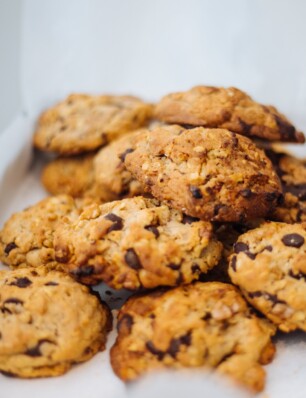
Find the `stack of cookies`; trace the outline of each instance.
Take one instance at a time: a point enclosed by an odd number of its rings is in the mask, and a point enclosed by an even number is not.
[[[264,389],[265,372],[262,366],[273,359],[275,348],[271,339],[278,329],[288,332],[298,329],[306,330],[306,221],[306,162],[287,154],[276,142],[304,143],[304,136],[274,107],[261,105],[239,89],[198,86],[186,92],[167,95],[155,107],[135,97],[72,95],[42,115],[34,135],[34,145],[42,151],[55,153],[58,157],[47,164],[42,172],[42,183],[52,196],[10,217],[0,233],[0,259],[14,270],[0,273],[0,372],[23,377],[53,376],[63,373],[74,363],[86,360],[103,348],[111,322],[110,310],[83,285],[94,285],[102,282],[114,289],[127,289],[134,293],[120,309],[117,322],[118,337],[111,351],[111,363],[115,373],[128,382],[153,369],[193,367],[213,368],[256,391]],[[60,301],[62,312],[56,315],[54,301]]]

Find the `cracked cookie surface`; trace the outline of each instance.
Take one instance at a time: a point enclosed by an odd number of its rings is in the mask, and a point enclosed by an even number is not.
[[[63,101],[51,108],[45,111],[40,117],[36,131],[34,135],[34,145],[41,150],[49,152],[55,152],[66,155],[77,154],[94,150],[115,139],[126,132],[131,131],[146,124],[152,113],[152,106],[143,102],[138,98],[130,96],[97,96],[81,94],[72,94]]]
[[[185,124],[195,126],[202,126],[216,128],[223,128],[244,135],[274,141],[297,142],[303,143],[305,140],[303,133],[297,131],[284,115],[278,112],[276,108],[262,105],[256,102],[244,92],[234,87],[227,88],[223,88],[204,86],[196,86],[188,91],[166,95],[157,105],[155,113],[157,118],[165,122],[170,123]]]
[[[71,197],[67,195],[58,195],[60,196],[49,197],[26,209],[12,215],[6,222],[0,232],[0,259],[3,263],[13,267],[37,267],[44,265],[50,269],[55,268],[61,268],[60,264],[57,263],[54,258],[53,239],[55,229],[62,221],[66,216],[70,219],[77,218],[85,202],[76,201]]]
[[[230,256],[229,274],[233,283],[239,286],[247,300],[256,308],[277,325],[282,331],[287,332],[299,329],[306,331],[306,224],[290,224],[271,222],[267,222],[258,228],[250,231],[239,237],[238,241],[234,246],[234,254]]]
[[[212,282],[204,283],[198,282],[188,285],[169,290],[157,290],[151,293],[133,297],[128,300],[120,311],[118,317],[118,337],[111,351],[111,363],[116,374],[123,380],[132,380],[150,370],[172,367],[176,368],[191,367],[205,367],[216,368],[217,372],[225,373],[240,382],[257,391],[261,390],[264,386],[265,372],[261,365],[268,363],[273,359],[274,347],[270,339],[275,332],[275,326],[265,319],[261,319],[254,315],[236,288],[231,285],[218,282]]]
[[[285,153],[274,151],[272,148],[264,151],[270,159],[281,181],[284,195],[284,199],[280,206],[277,207],[273,213],[273,220],[289,223],[306,222],[306,160],[302,160]]]
[[[68,275],[54,271],[47,272],[42,269],[19,269],[12,271],[0,271],[0,372],[6,375],[26,378],[56,376],[67,372],[73,364],[88,360],[99,351],[105,348],[107,332],[111,329],[111,314],[108,308],[95,295],[91,294],[88,288],[77,283]]]
[[[87,208],[77,220],[62,227],[56,232],[54,243],[56,260],[61,263],[64,269],[69,272],[77,279],[89,284],[103,281],[113,288],[118,289],[124,288],[134,290],[141,288],[153,288],[157,286],[173,286],[188,283],[199,278],[200,274],[206,272],[218,263],[223,245],[214,238],[211,224],[185,216],[180,212],[172,209],[156,200],[139,197],[135,197],[100,205],[94,205]]]
[[[166,202],[172,207],[181,210],[188,215],[210,221],[242,222],[267,215],[277,204],[281,196],[281,188],[279,180],[270,161],[265,155],[263,151],[259,149],[247,138],[222,129],[206,129],[201,127],[188,130],[176,125],[157,128],[147,132],[145,138],[136,145],[134,150],[125,156],[125,166],[143,185],[148,192],[158,199]]]

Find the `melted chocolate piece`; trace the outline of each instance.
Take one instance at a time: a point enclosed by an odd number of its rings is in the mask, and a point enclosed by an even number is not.
[[[157,356],[157,357],[159,361],[163,360],[165,353],[164,352],[160,350],[155,347],[152,341],[148,341],[146,344],[146,348],[154,355]]]
[[[147,225],[149,226],[145,226],[145,229],[151,232],[155,235],[156,238],[160,237],[158,236],[160,235],[158,230],[156,226],[152,225]]]
[[[118,230],[122,230],[123,226],[123,219],[115,214],[113,213],[108,213],[104,218],[113,222],[113,223],[109,228],[107,232],[109,233],[109,232]]]
[[[134,323],[133,317],[129,314],[124,314],[120,319],[118,322],[117,329],[119,331],[124,331],[124,333],[129,334],[131,333],[132,327]]]
[[[234,252],[238,254],[238,253],[243,252],[252,260],[256,258],[256,254],[250,252],[249,250],[249,246],[246,244],[242,242],[239,242],[235,243],[233,247],[234,247]]]
[[[181,268],[181,264],[170,263],[166,266],[173,270],[179,270]]]
[[[191,342],[191,333],[190,331],[185,334],[186,335],[181,336],[178,338],[173,338],[170,343],[167,353],[175,359],[178,352],[179,352],[180,348],[181,345],[190,346]]]
[[[297,273],[299,274],[294,274],[292,270],[290,270],[288,274],[291,277],[298,280],[303,279],[305,280],[306,278],[306,274],[305,274],[301,272]]]
[[[135,150],[131,148],[129,148],[126,150],[118,156],[121,161],[124,162],[126,157],[128,154],[133,152]]]
[[[74,277],[79,278],[86,277],[91,275],[94,274],[94,266],[90,265],[84,265],[80,267],[70,271],[70,272]]]
[[[182,223],[185,224],[192,224],[194,222],[200,221],[198,220],[200,219],[193,217],[183,214],[183,216]]]
[[[41,345],[45,343],[55,344],[54,342],[48,339],[41,339],[35,346],[29,349],[24,352],[25,355],[33,357],[37,357],[42,356],[42,354],[40,350]]]
[[[18,304],[23,305],[24,302],[21,300],[17,298],[10,298],[6,300],[3,303],[3,305],[12,303],[13,304]]]
[[[45,283],[45,286],[58,286],[58,283],[53,281],[48,281],[50,282]]]
[[[236,272],[237,268],[236,270],[237,261],[237,257],[235,256],[233,256],[230,263],[231,268]]]
[[[33,282],[26,277],[22,277],[24,278],[16,278],[15,281],[10,284],[11,285],[17,286],[17,287],[21,288],[25,288],[31,285],[32,283]]]
[[[250,298],[255,298],[263,296],[263,298],[272,302],[273,306],[277,304],[287,304],[286,301],[278,299],[277,295],[271,294],[267,292],[259,291],[255,291],[253,292],[249,292],[248,294]]]
[[[191,270],[193,274],[201,272],[201,270],[198,264],[194,263],[193,265],[192,263]]]
[[[16,242],[9,242],[11,243],[7,244],[4,250],[4,251],[7,256],[10,252],[11,251],[16,248],[19,247],[14,243]]]
[[[133,248],[131,248],[127,250],[125,255],[124,258],[127,265],[131,268],[135,270],[138,270],[142,268],[142,267],[141,263],[137,254]]]
[[[7,377],[14,378],[19,376],[11,372],[0,370],[0,373],[5,376]]]
[[[189,189],[190,191],[193,197],[193,198],[198,199],[204,198],[203,197],[201,190],[198,187],[191,185],[190,184]]]
[[[290,247],[299,248],[303,245],[305,241],[304,237],[296,233],[291,233],[293,234],[288,234],[284,236],[283,235],[282,241],[285,246]]]

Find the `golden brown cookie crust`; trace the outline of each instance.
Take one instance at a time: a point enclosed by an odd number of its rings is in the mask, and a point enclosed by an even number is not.
[[[247,300],[273,322],[283,331],[287,332],[297,329],[306,330],[306,284],[305,280],[306,272],[306,224],[291,224],[268,222],[255,229],[250,231],[240,237],[234,247],[234,253],[230,258],[229,273],[233,283],[239,286]]]
[[[66,218],[72,219],[78,216],[82,207],[83,203],[74,201],[73,198],[67,195],[58,195],[60,196],[49,197],[22,211],[14,214],[9,218],[0,232],[0,259],[3,263],[8,265],[13,268],[18,267],[38,267],[42,265],[50,269],[61,269],[61,265],[56,262],[54,256],[53,242],[54,232],[57,226]]]
[[[199,278],[200,274],[206,272],[218,263],[221,254],[222,246],[213,236],[211,223],[203,222],[184,216],[181,212],[173,210],[157,201],[141,197],[135,197],[105,204],[88,207],[75,222],[68,223],[56,232],[54,243],[56,260],[61,263],[64,269],[83,282],[91,284],[103,281],[113,288],[118,289],[124,288],[132,290],[136,290],[142,287],[149,288],[160,286],[174,286],[188,283]]]
[[[146,134],[146,139],[138,143],[135,149],[125,156],[125,166],[144,186],[146,190],[158,199],[166,202],[172,207],[181,210],[188,215],[210,221],[241,222],[266,216],[276,206],[281,195],[281,188],[279,180],[270,161],[261,150],[256,147],[248,138],[235,134],[226,130],[198,128],[187,130],[177,125],[155,128]]]
[[[117,138],[126,132],[131,131],[146,124],[151,117],[152,113],[152,106],[143,102],[138,98],[130,96],[97,96],[81,94],[72,94],[63,101],[44,112],[39,119],[37,128],[34,135],[34,144],[39,150],[50,152],[55,152],[65,155],[71,155],[94,150]]]
[[[244,92],[234,87],[227,88],[223,88],[204,86],[196,86],[188,91],[166,95],[157,105],[155,112],[155,116],[159,119],[168,123],[185,124],[195,126],[203,126],[213,128],[222,128],[227,129],[236,133],[252,137],[256,137],[272,141],[298,142],[303,143],[305,140],[303,133],[298,132],[285,116],[278,112],[276,108],[262,105],[256,102]]]
[[[238,381],[257,391],[263,390],[264,385],[265,373],[261,365],[270,362],[273,357],[274,349],[270,339],[275,332],[275,327],[267,320],[257,318],[248,307],[236,288],[230,285],[218,282],[204,283],[196,283],[166,291],[160,290],[140,296],[131,297],[120,311],[118,318],[118,337],[111,351],[111,364],[116,374],[125,381],[134,379],[150,370],[165,368],[204,367],[216,368],[217,372],[228,374]]]
[[[43,269],[20,269],[12,271],[0,271],[0,288],[1,292],[0,301],[0,330],[1,334],[0,345],[0,371],[6,375],[15,376],[26,378],[56,376],[64,373],[70,369],[73,364],[88,360],[99,351],[105,348],[107,332],[111,329],[111,314],[106,305],[101,303],[86,287],[79,284],[67,275],[54,271],[47,272]]]

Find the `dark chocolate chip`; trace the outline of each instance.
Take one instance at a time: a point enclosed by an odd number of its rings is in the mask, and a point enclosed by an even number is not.
[[[141,263],[137,254],[133,248],[131,248],[127,250],[124,257],[126,264],[131,268],[135,270],[141,269],[142,267]]]
[[[121,161],[124,162],[126,157],[128,154],[133,152],[135,150],[131,148],[129,148],[126,150],[118,156]]]
[[[109,233],[109,232],[118,230],[122,230],[123,226],[123,219],[115,214],[113,213],[108,213],[104,218],[113,222],[113,224],[109,227],[107,232]]]
[[[131,333],[132,327],[134,323],[133,317],[129,314],[124,314],[120,319],[118,322],[117,329],[117,330],[122,332],[123,331],[127,334]]]
[[[197,127],[195,125],[187,124],[181,124],[181,126],[185,129],[193,129]]]
[[[291,233],[293,234],[288,234],[284,236],[283,235],[282,241],[284,245],[290,247],[299,248],[303,245],[305,241],[304,237],[296,233]]]
[[[241,129],[240,133],[248,135],[251,133],[252,125],[251,125],[247,123],[241,119],[239,117],[238,122],[239,120],[240,129]]]
[[[27,278],[28,277],[24,277],[22,278],[16,278],[15,281],[10,284],[11,285],[17,286],[17,287],[21,288],[25,288],[32,284],[32,281]]]
[[[289,276],[295,279],[299,279],[298,280],[302,279],[306,279],[306,274],[305,274],[301,272],[300,272],[296,274],[292,272],[294,271],[290,270],[289,272]]]
[[[18,304],[23,305],[23,301],[17,298],[10,298],[8,299],[3,302],[3,305],[11,303],[14,304]]]
[[[298,198],[303,201],[306,201],[306,184],[289,185],[283,184],[283,191],[286,193],[290,193]]]
[[[277,295],[268,293],[268,292],[259,291],[255,291],[253,292],[249,292],[248,294],[250,298],[255,298],[263,296],[263,298],[272,302],[273,306],[277,304],[288,304],[283,300],[278,299]]]
[[[220,366],[222,364],[220,363],[224,363],[227,360],[234,355],[235,355],[235,351],[234,351],[232,352],[231,352],[223,356],[215,366],[216,367]]]
[[[230,267],[236,272],[237,268],[236,270],[237,261],[237,257],[235,256],[233,256],[230,263]]]
[[[155,235],[156,238],[160,237],[158,236],[160,235],[157,227],[153,225],[147,225],[149,226],[145,226],[145,229],[151,232]]]
[[[7,244],[4,250],[4,251],[7,256],[10,252],[11,251],[16,248],[19,247],[14,243],[16,242],[9,242],[11,243]]]
[[[176,280],[176,284],[179,285],[183,283],[184,282],[184,278],[182,272],[179,272],[179,274]]]
[[[246,244],[242,242],[238,242],[234,244],[234,252],[237,253],[243,252],[252,260],[256,258],[256,254],[250,252],[249,250],[249,246]]]
[[[294,126],[289,123],[281,118],[281,117],[274,113],[273,115],[279,129],[281,137],[281,139],[286,141],[293,142],[297,141],[297,132]]]
[[[74,277],[79,278],[90,276],[93,274],[94,274],[94,266],[90,265],[84,265],[77,268],[70,271],[70,272]]]
[[[198,273],[201,271],[201,270],[198,264],[194,263],[193,265],[192,263],[191,270],[193,274]]]
[[[45,286],[57,286],[58,284],[59,283],[52,281],[48,281],[50,282],[45,283]]]
[[[25,351],[24,354],[25,355],[33,357],[37,357],[42,356],[42,354],[40,348],[44,343],[55,344],[54,342],[48,339],[41,339],[35,346]]]
[[[211,319],[212,317],[211,313],[207,313],[202,317],[203,318],[201,319],[206,321]]]
[[[177,354],[179,351],[181,345],[190,346],[191,342],[191,333],[190,331],[183,335],[178,338],[173,338],[170,343],[167,353],[174,358],[175,358]]]
[[[250,298],[254,298],[263,296],[264,294],[264,292],[259,291],[255,291],[253,292],[249,292],[248,294]]]
[[[198,187],[191,185],[190,184],[189,189],[190,191],[193,197],[193,198],[198,199],[204,198],[203,197],[201,190]]]
[[[179,270],[181,268],[181,264],[170,263],[166,265],[168,266],[167,267],[173,270]]]
[[[163,360],[165,353],[162,351],[156,348],[152,341],[148,341],[146,344],[146,348],[154,355],[157,356],[158,360]]]
[[[199,219],[194,217],[189,216],[184,214],[183,216],[182,223],[185,224],[193,224],[191,223],[195,222],[199,221]]]
[[[241,190],[240,193],[241,196],[247,199],[251,198],[251,197],[253,194],[251,190],[249,189],[243,189],[245,190]]]

